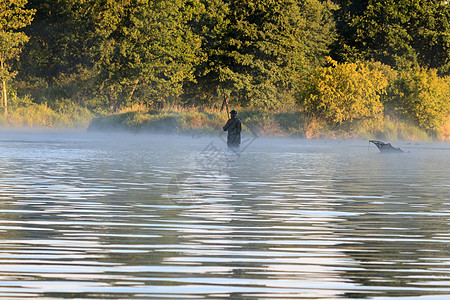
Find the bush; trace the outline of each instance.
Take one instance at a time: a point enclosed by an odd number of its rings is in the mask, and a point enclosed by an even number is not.
[[[426,130],[431,136],[436,137],[441,134],[447,118],[450,113],[450,77],[439,77],[435,70],[416,69],[406,72],[402,72],[389,89],[389,93],[387,97],[387,104],[400,113],[399,115],[413,121],[417,125]]]
[[[67,99],[62,99],[55,102],[50,106],[45,103],[38,104],[33,102],[31,96],[27,95],[23,97],[18,97],[16,93],[12,92],[10,96],[9,114],[7,119],[2,119],[1,121],[2,125],[11,126],[44,127],[75,128],[86,128],[89,124],[93,117],[93,115],[89,110],[74,103]]]
[[[9,113],[8,124],[15,126],[40,127],[54,127],[58,116],[54,111],[45,104],[35,104],[33,103],[27,106],[18,107],[13,110]]]
[[[375,136],[375,138],[387,140],[422,140],[422,141],[430,139],[425,131],[409,121],[394,119],[386,117],[379,130]]]
[[[325,120],[327,124],[336,128],[339,127],[349,130],[363,126],[367,129],[371,128],[382,119],[383,113],[383,106],[380,99],[381,94],[385,93],[388,82],[387,78],[381,70],[382,65],[379,63],[346,63],[340,64],[330,59],[331,66],[318,68],[312,74],[302,88],[298,98],[298,103],[302,106],[309,116]]]

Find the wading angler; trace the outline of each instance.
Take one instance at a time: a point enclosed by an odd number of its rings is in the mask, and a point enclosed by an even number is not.
[[[228,147],[231,148],[239,148],[241,141],[241,126],[242,128],[241,122],[237,117],[237,112],[233,109],[230,113],[230,118],[227,122],[223,128],[224,131],[228,131],[227,142]]]

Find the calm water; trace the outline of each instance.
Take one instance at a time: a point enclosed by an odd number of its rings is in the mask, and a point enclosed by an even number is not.
[[[197,298],[220,299],[338,299],[357,298],[380,299],[450,299],[450,144],[393,143],[411,153],[380,155],[374,146],[368,147],[367,141],[307,141],[299,139],[247,139],[240,155],[227,151],[221,138],[87,133],[81,132],[0,132],[0,299],[40,298],[45,299],[186,299]]]

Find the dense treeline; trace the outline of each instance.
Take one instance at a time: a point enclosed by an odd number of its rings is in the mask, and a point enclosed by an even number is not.
[[[337,0],[333,1],[305,0],[10,0],[0,0],[0,77],[2,85],[2,102],[5,115],[14,110],[25,112],[32,107],[42,107],[59,112],[85,116],[89,111],[111,113],[130,106],[150,107],[156,109],[172,105],[206,108],[219,107],[226,97],[233,106],[262,110],[296,110],[302,112],[308,126],[314,123],[334,130],[377,132],[386,119],[403,118],[425,130],[432,136],[442,136],[449,122],[450,76],[450,6],[447,1],[429,0]]]

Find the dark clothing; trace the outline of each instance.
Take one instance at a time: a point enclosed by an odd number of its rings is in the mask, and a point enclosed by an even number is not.
[[[227,142],[228,147],[239,147],[239,146],[241,142],[241,124],[240,120],[235,117],[232,117],[232,118],[228,120],[226,124],[223,128],[224,131],[228,131]]]

